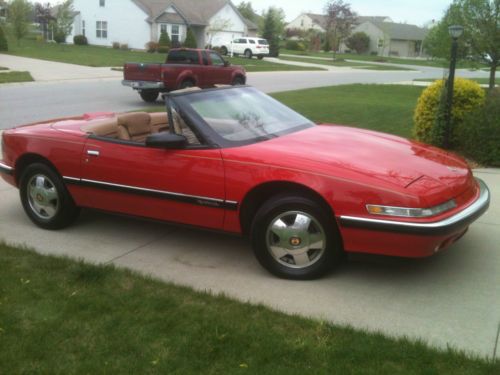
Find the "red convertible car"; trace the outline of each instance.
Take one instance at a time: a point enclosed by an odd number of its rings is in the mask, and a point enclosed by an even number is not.
[[[0,171],[7,182],[19,188],[22,205],[30,219],[41,228],[58,229],[71,224],[77,217],[80,208],[91,208],[190,225],[250,236],[257,260],[268,270],[278,276],[293,279],[307,279],[319,277],[340,261],[344,252],[359,252],[408,257],[426,257],[442,250],[463,236],[470,224],[488,209],[490,196],[487,186],[473,175],[465,162],[457,156],[429,146],[386,134],[334,125],[318,126],[280,103],[251,87],[242,86],[204,90],[186,89],[166,96],[166,113],[100,113],[49,121],[8,130],[3,133],[3,159],[0,163]]]

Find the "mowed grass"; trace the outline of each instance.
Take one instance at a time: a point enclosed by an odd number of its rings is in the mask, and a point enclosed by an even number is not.
[[[324,65],[340,67],[351,67],[355,69],[380,70],[406,71],[410,71],[413,69],[404,68],[395,66],[385,65],[378,65],[366,63],[358,62],[347,61],[342,59],[338,60],[328,60],[322,59],[304,58],[299,56],[295,57],[281,56],[280,59],[286,61],[294,61]]]
[[[0,84],[9,83],[26,82],[35,81],[29,72],[15,71],[9,71],[7,72],[1,72],[0,75]]]
[[[335,58],[342,59],[357,60],[359,61],[384,62],[405,65],[410,65],[425,66],[443,68],[449,67],[449,60],[432,58],[424,59],[406,58],[390,57],[386,57],[374,55],[360,54],[347,54],[337,53]],[[283,49],[279,50],[282,54],[286,54],[302,56],[308,56],[326,58],[333,58],[333,53],[304,51],[295,51]],[[457,68],[466,68],[477,69],[486,66],[485,64],[469,61],[461,60],[457,62]]]
[[[0,372],[6,374],[37,373],[60,374],[240,374],[452,374],[456,375],[497,374],[500,370],[500,364],[468,357],[453,350],[441,351],[432,349],[420,342],[390,339],[378,334],[370,334],[321,322],[275,312],[265,307],[236,302],[222,296],[215,296],[168,284],[109,266],[96,266],[61,258],[46,256],[0,244]]]
[[[420,87],[397,85],[367,85],[358,84],[352,85],[335,86],[278,93],[271,95],[276,99],[312,120],[319,123],[330,123],[353,126],[392,134],[410,138],[413,125],[413,114],[418,98],[424,88]]]
[[[60,45],[53,43],[45,43],[29,39],[25,39],[18,43],[10,39],[8,54],[25,57],[95,67],[117,67],[122,66],[127,62],[158,63],[164,63],[166,58],[166,54],[152,53],[141,51],[115,49],[106,47],[94,46]],[[228,58],[231,63],[244,66],[250,72],[259,71],[322,70],[318,68],[306,68],[289,65],[273,63],[264,60],[237,58]]]

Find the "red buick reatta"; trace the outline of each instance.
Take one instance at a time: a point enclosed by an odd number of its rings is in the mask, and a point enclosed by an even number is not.
[[[319,277],[338,263],[345,252],[362,252],[407,257],[427,257],[443,249],[462,237],[470,224],[488,209],[490,197],[487,185],[473,176],[465,161],[453,154],[413,141],[377,132],[334,125],[317,125],[254,88],[241,86],[204,90],[186,89],[166,96],[166,113],[99,113],[38,123],[5,131],[2,138],[3,159],[0,163],[0,172],[7,182],[19,188],[22,205],[30,219],[41,228],[59,229],[69,225],[77,218],[80,208],[90,208],[190,225],[249,236],[258,261],[273,274],[290,279],[307,279]]]

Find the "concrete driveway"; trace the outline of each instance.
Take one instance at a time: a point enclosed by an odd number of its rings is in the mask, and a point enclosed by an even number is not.
[[[263,270],[254,258],[249,245],[244,239],[199,230],[180,228],[164,224],[85,210],[75,225],[65,230],[55,232],[40,230],[32,224],[22,210],[17,190],[0,181],[0,238],[10,243],[27,245],[44,254],[64,255],[97,263],[109,263],[130,268],[177,284],[190,286],[199,290],[225,294],[239,300],[260,303],[285,312],[303,315],[392,335],[423,339],[432,345],[443,348],[449,345],[485,357],[492,357],[500,316],[500,215],[500,170],[477,170],[476,175],[484,179],[491,188],[493,199],[490,211],[471,227],[467,235],[447,251],[432,258],[421,260],[409,260],[368,256],[353,256],[336,272],[320,280],[305,282],[296,282],[277,279]]]

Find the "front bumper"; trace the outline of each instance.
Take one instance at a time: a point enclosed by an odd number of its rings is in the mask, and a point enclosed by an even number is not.
[[[2,162],[0,162],[0,173],[3,174],[10,176],[12,176],[14,173],[14,168],[9,166]]]
[[[461,230],[465,230],[468,226],[486,212],[489,207],[490,201],[490,193],[486,184],[481,179],[476,179],[480,189],[479,197],[469,206],[454,215],[440,221],[425,223],[374,219],[362,217],[344,216],[340,216],[340,222],[343,227],[366,229],[370,230],[396,232],[404,234],[437,235],[444,235],[453,233]]]
[[[163,82],[142,81],[138,81],[123,80],[122,85],[130,87],[136,90],[149,90],[153,89],[157,90],[161,90],[165,88],[165,86]]]

